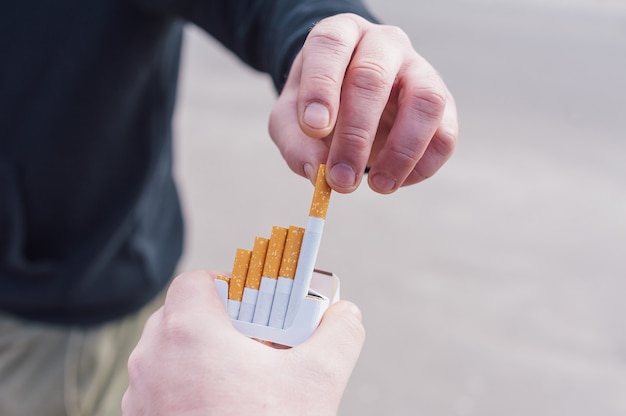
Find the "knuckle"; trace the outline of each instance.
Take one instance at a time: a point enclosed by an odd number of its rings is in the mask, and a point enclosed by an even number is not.
[[[333,93],[337,87],[337,86],[341,84],[341,80],[335,76],[335,73],[326,71],[317,71],[311,74],[308,80],[310,86],[313,86],[316,95],[323,97],[327,97]]]
[[[410,107],[430,119],[439,119],[443,114],[444,108],[445,110],[446,100],[445,95],[443,91],[434,87],[416,89],[410,96]]]
[[[190,338],[192,335],[191,331],[188,330],[185,319],[180,313],[176,312],[170,312],[165,314],[162,323],[164,331],[165,336],[170,339],[178,341],[184,340]]]
[[[310,45],[323,46],[325,50],[332,52],[342,52],[348,48],[348,41],[339,29],[331,26],[323,25],[317,25],[312,30],[308,36],[307,41]]]
[[[309,68],[307,81],[312,83],[314,89],[319,96],[325,96],[332,92],[342,83],[343,71],[335,68],[344,68],[352,52],[349,40],[343,32],[332,25],[317,24],[308,36],[303,49],[303,59],[306,63],[306,67]]]
[[[392,157],[396,162],[397,165],[402,166],[415,166],[419,160],[422,154],[421,147],[419,143],[410,145],[397,144],[393,144],[390,149],[390,153]]]
[[[130,355],[127,362],[127,366],[129,381],[131,384],[135,380],[140,380],[143,372],[143,361],[139,354],[134,350]]]
[[[371,134],[366,129],[356,126],[346,126],[343,130],[338,138],[344,148],[351,152],[357,152],[357,153],[365,151],[369,148]]]
[[[196,340],[197,336],[190,324],[190,321],[184,313],[178,310],[173,310],[165,306],[163,317],[160,323],[160,330],[163,342],[167,345],[184,346],[193,344]]]
[[[387,90],[388,86],[387,78],[388,78],[386,69],[379,63],[372,61],[362,61],[357,64],[352,65],[348,70],[347,75],[351,85],[356,89],[367,95],[376,95]]]
[[[441,156],[446,158],[451,155],[454,151],[456,147],[458,140],[457,135],[450,133],[444,134],[438,134],[435,139],[432,143],[433,149]]]
[[[121,406],[122,415],[124,416],[126,415],[139,414],[141,413],[137,412],[133,405],[132,400],[130,396],[129,390],[127,390],[122,397]]]
[[[419,163],[413,170],[405,182],[406,185],[419,183],[433,176],[435,172],[433,171],[432,167],[425,163]]]
[[[309,50],[315,50],[316,54],[323,54],[325,59],[336,60],[341,60],[346,54],[351,52],[350,43],[344,31],[340,28],[333,25],[325,24],[320,23],[313,28],[307,37],[304,47],[305,56]]]
[[[122,398],[121,407],[122,415],[128,415],[132,411],[132,407],[129,402],[129,399],[128,392],[125,392]]]
[[[395,40],[404,44],[406,43],[410,43],[410,39],[408,35],[404,30],[397,26],[393,25],[387,25],[383,26],[389,37]]]
[[[447,158],[448,157],[441,157],[434,152],[426,152],[424,156],[416,166],[415,166],[408,179],[407,184],[416,183],[423,181],[433,176],[439,169]]]

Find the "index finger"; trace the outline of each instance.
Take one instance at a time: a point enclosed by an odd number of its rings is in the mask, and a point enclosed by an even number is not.
[[[359,183],[370,155],[380,120],[402,61],[402,52],[407,41],[401,30],[388,26],[374,25],[357,16],[345,15],[340,17],[322,21],[312,31],[302,51],[303,62],[298,101],[300,124],[303,131],[311,137],[323,137],[334,129],[327,164],[329,168],[328,182],[335,191],[345,193],[354,191]],[[398,47],[399,40],[402,46]]]
[[[372,152],[372,148],[381,122],[381,118],[390,99],[393,87],[401,67],[408,40],[401,30],[388,26],[378,26],[364,34],[357,47],[345,76],[341,94],[341,104],[327,162],[329,169],[328,183],[339,192],[353,192],[358,186]]]

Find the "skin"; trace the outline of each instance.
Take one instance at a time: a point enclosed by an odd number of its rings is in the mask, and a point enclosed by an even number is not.
[[[344,390],[361,350],[365,336],[359,309],[351,303],[344,301],[337,302],[327,310],[318,329],[306,342],[292,349],[276,349],[246,337],[234,329],[214,284],[215,272],[198,271],[182,274],[175,278],[168,290],[164,306],[152,315],[145,327],[141,339],[129,359],[129,386],[124,396],[122,406],[124,415],[271,415],[336,415]]]
[[[406,34],[397,27],[373,24],[355,15],[345,14],[324,19],[313,28],[295,62],[270,117],[269,126],[270,135],[293,171],[314,181],[318,164],[327,164],[329,185],[339,193],[351,193],[360,185],[366,166],[370,168],[368,183],[374,191],[385,194],[395,192],[399,187],[417,183],[433,175],[452,155],[459,135],[455,101],[440,76],[427,61],[414,50]],[[352,303],[341,301],[329,307],[317,331],[304,343],[292,349],[276,349],[247,338],[234,329],[217,293],[211,272],[193,272],[178,276],[171,285],[164,306],[151,317],[137,346],[129,360],[130,383],[123,400],[123,415],[334,415],[363,344],[364,331],[359,310]]]
[[[314,181],[317,165],[325,162],[329,170],[328,183],[336,192],[351,193],[360,185],[366,167],[371,167],[368,179],[369,185],[374,191],[385,194],[395,192],[399,187],[417,183],[433,175],[452,155],[457,141],[458,133],[457,113],[454,99],[439,75],[429,63],[414,50],[407,35],[397,27],[373,24],[356,15],[344,14],[324,19],[313,27],[301,51],[296,57],[285,86],[274,107],[269,122],[269,132],[284,158],[293,171]]]

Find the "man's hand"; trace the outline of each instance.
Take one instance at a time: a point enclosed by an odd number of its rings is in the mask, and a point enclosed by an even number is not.
[[[124,415],[265,415],[335,415],[349,377],[360,353],[365,338],[359,310],[349,302],[341,301],[331,306],[326,312],[318,329],[306,342],[292,349],[275,349],[243,336],[234,328],[216,291],[213,275],[205,271],[181,274],[173,282],[167,294],[164,306],[149,319],[139,342],[129,360],[129,385],[122,403]]]
[[[433,175],[453,153],[458,134],[458,126],[455,102],[441,78],[431,65],[414,50],[406,34],[397,27],[373,24],[356,15],[344,14],[324,19],[312,29],[301,51],[294,61],[286,84],[271,114],[269,128],[271,135],[291,169],[313,181],[317,164],[326,163],[329,169],[328,182],[333,189],[342,193],[352,192],[358,187],[366,167],[370,167],[369,186],[379,193],[392,193],[401,186],[417,183]]]

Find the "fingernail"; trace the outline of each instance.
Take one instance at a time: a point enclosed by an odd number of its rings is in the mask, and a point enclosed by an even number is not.
[[[350,188],[355,186],[356,182],[356,174],[354,169],[350,166],[344,163],[340,163],[333,166],[330,172],[330,180],[336,185],[343,188]]]
[[[320,103],[316,102],[311,102],[313,103],[308,104],[304,111],[303,120],[305,124],[312,128],[317,129],[323,129],[327,128],[330,122],[330,115],[327,107]]]
[[[384,173],[377,173],[371,178],[371,182],[376,191],[384,193],[391,192],[395,188],[396,184],[396,180],[388,175]]]
[[[306,178],[310,180],[311,181],[313,181],[314,178],[312,178],[313,170],[313,166],[309,163],[305,163],[303,167],[303,168]]]

